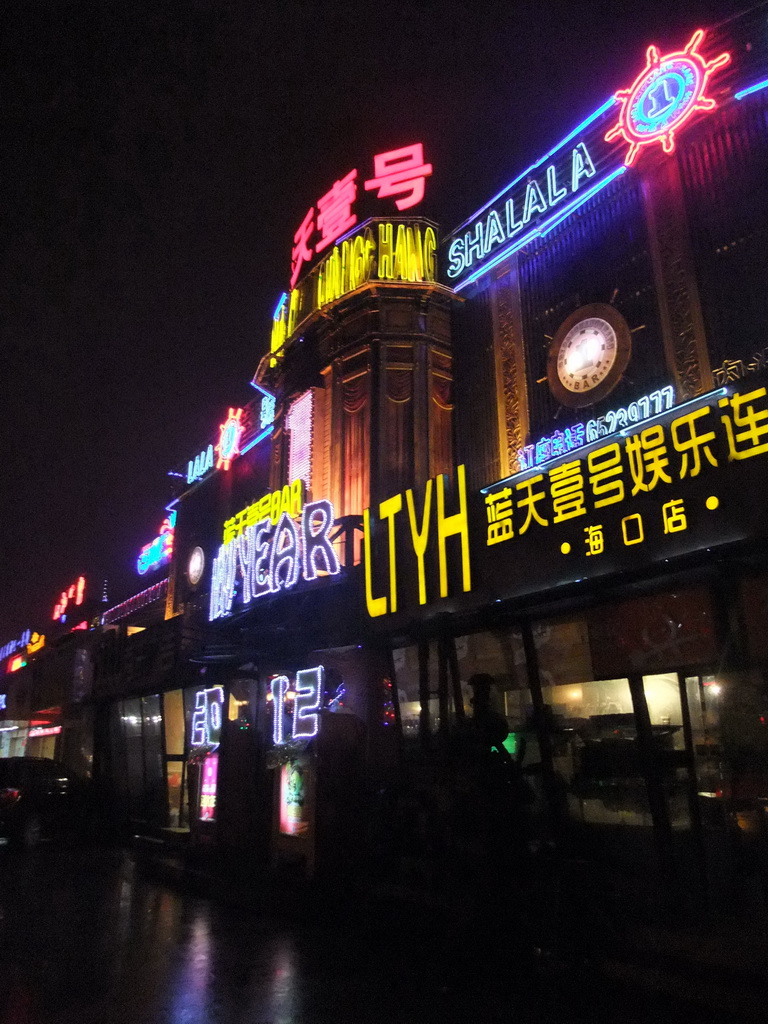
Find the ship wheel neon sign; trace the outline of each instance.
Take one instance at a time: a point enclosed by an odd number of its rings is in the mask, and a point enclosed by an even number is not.
[[[683,50],[661,56],[656,45],[649,46],[646,53],[646,65],[630,88],[618,91],[614,97],[623,104],[617,122],[605,136],[607,142],[622,136],[630,146],[624,162],[628,166],[633,163],[642,146],[661,141],[664,153],[673,153],[676,133],[696,111],[711,111],[716,105],[714,100],[704,95],[710,77],[716,70],[730,61],[730,53],[725,52],[708,62],[696,51],[704,36],[704,30],[698,29]]]
[[[244,428],[241,419],[243,412],[242,408],[235,409],[230,408],[226,422],[220,425],[220,435],[219,442],[215,449],[218,456],[216,468],[228,470],[232,460],[240,453],[240,441]]]

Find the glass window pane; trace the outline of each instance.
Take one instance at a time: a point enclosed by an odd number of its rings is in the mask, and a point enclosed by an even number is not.
[[[393,659],[399,697],[403,736],[408,737],[416,737],[418,733],[418,727],[420,710],[419,695],[419,672],[418,649],[416,645],[393,650]]]
[[[128,805],[130,818],[143,819],[144,760],[143,755],[141,699],[136,698],[123,701],[121,714],[125,744],[126,766],[126,778],[128,793]]]
[[[654,753],[663,782],[670,821],[673,828],[690,828],[689,781],[685,758],[685,740],[682,721],[682,709],[677,672],[644,676],[644,690],[652,731]]]
[[[144,785],[145,811],[147,819],[157,824],[165,824],[167,815],[165,771],[162,741],[160,703],[160,695],[153,695],[142,698],[144,769]]]
[[[184,746],[184,729],[183,694],[181,690],[174,690],[163,694],[166,755],[171,756],[183,756],[185,751]]]
[[[538,658],[542,686],[552,686],[576,683],[594,678],[588,628],[585,619],[575,619],[545,620],[533,626],[533,636]]]
[[[166,764],[167,782],[168,816],[169,826],[174,828],[183,826],[182,791],[184,768],[184,760],[168,760]]]
[[[627,678],[595,681],[591,680],[542,688],[544,700],[549,709],[555,769],[564,786],[569,814],[572,819],[589,825],[651,827],[652,823],[647,801],[646,786],[641,769],[631,694]]]

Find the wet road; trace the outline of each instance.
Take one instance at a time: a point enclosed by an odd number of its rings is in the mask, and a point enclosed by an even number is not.
[[[281,918],[258,909],[219,904],[143,876],[128,854],[116,850],[42,849],[29,858],[0,860],[0,1023],[5,1024],[274,1024],[413,1024],[490,1021],[631,1021],[670,1019],[659,1005],[642,1006],[635,998],[629,1015],[626,1000],[583,977],[567,985],[537,984],[535,991],[504,978],[503,957],[483,978],[477,978],[471,950],[455,949],[451,958],[438,948],[440,937],[411,927],[383,931],[377,921],[360,919],[352,929],[342,920],[331,920],[332,908],[313,920]]]

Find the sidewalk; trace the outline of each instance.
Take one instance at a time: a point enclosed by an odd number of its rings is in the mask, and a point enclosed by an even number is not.
[[[660,1008],[685,1005],[704,1014],[701,1024],[768,1021],[768,919],[758,893],[751,907],[711,913],[692,923],[669,925],[623,922],[622,941],[611,948],[596,948],[593,942],[587,955],[542,955],[538,971],[545,986],[551,982],[565,991],[585,986],[594,988],[598,980],[627,999],[658,1000]],[[289,886],[275,885],[273,876],[222,870],[219,860],[188,856],[188,852],[162,844],[143,841],[133,847],[138,863],[165,882],[232,905],[262,909],[271,914],[314,914],[327,897],[308,881],[293,877]],[[458,906],[415,886],[378,885],[372,882],[367,888],[363,882],[355,902],[357,920],[377,921],[382,928],[442,934],[456,924]]]
[[[629,988],[638,988],[673,997],[743,1021],[765,1021],[768,1017],[768,937],[765,913],[759,904],[754,909],[742,915],[710,915],[693,927],[669,927],[638,925],[628,929],[626,947],[619,956],[607,952],[598,959],[596,966],[605,978]]]

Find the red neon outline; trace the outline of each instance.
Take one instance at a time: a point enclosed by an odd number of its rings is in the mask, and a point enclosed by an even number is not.
[[[230,407],[227,419],[220,427],[220,436],[219,441],[215,448],[218,456],[216,468],[220,469],[229,470],[232,461],[240,452],[240,442],[244,428],[241,422],[243,412],[242,408],[235,409]],[[235,421],[235,434],[233,443],[227,455],[224,454],[223,444],[226,433],[232,421]]]
[[[731,54],[725,51],[708,63],[696,49],[705,37],[704,29],[697,29],[683,50],[661,55],[655,45],[649,46],[646,52],[646,65],[629,88],[617,91],[614,97],[623,104],[616,123],[604,137],[607,142],[622,136],[630,147],[624,161],[626,167],[631,165],[643,145],[660,142],[665,153],[673,153],[675,145],[675,132],[684,125],[696,111],[710,111],[716,107],[716,101],[703,95],[709,80],[714,71],[731,61]],[[698,80],[693,97],[679,116],[657,132],[641,136],[633,129],[630,117],[630,111],[638,94],[647,82],[648,75],[662,64],[674,60],[683,62],[691,66]]]

